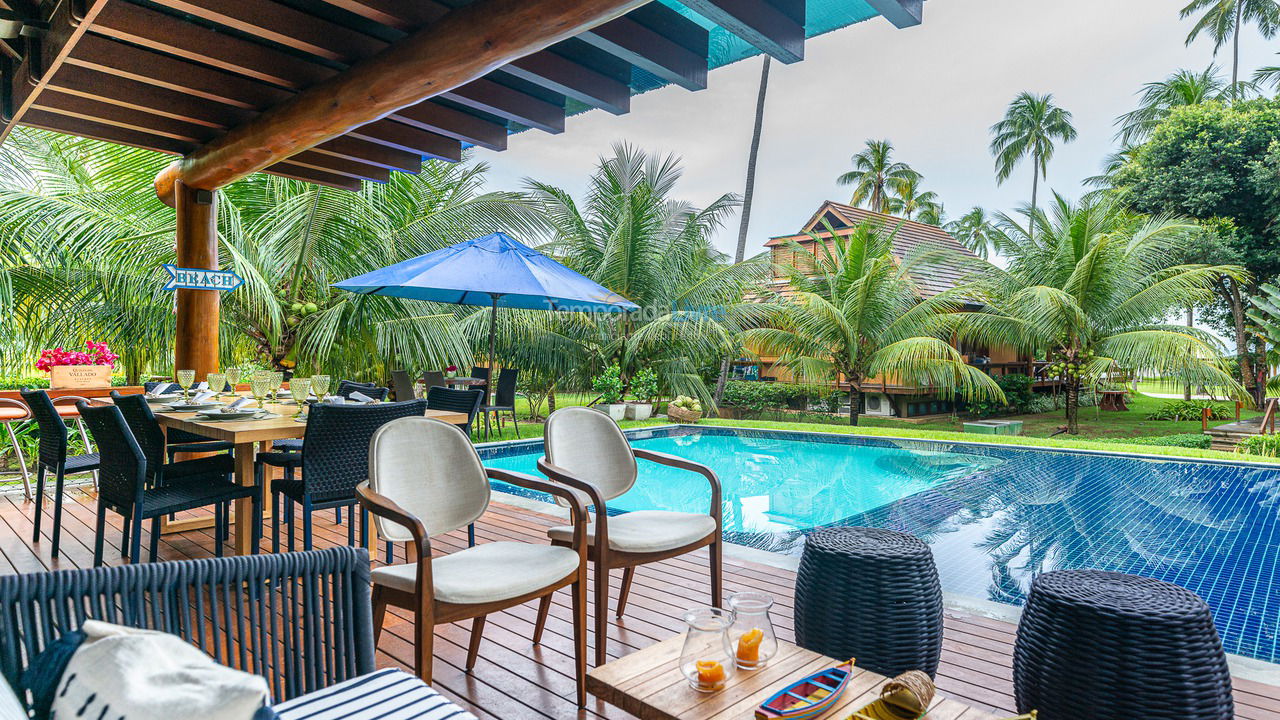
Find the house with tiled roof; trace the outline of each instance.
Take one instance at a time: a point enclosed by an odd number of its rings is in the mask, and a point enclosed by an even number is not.
[[[917,266],[911,277],[923,297],[930,297],[957,287],[971,270],[965,264],[978,258],[945,230],[939,227],[827,200],[796,234],[773,237],[764,245],[769,249],[774,268],[767,287],[768,293],[786,296],[790,291],[789,276],[797,261],[796,245],[805,248],[820,240],[838,236],[868,222],[896,231],[894,238],[894,255],[901,259],[932,250],[946,251]],[[893,378],[872,378],[862,384],[865,414],[886,416],[911,417],[950,413],[954,408],[951,402],[926,388],[896,383]],[[1009,346],[986,346],[956,343],[956,347],[974,364],[994,375],[1021,373],[1034,377],[1038,388],[1051,387],[1054,382],[1044,377],[1042,369],[1045,363],[1036,362]],[[791,374],[774,356],[739,360],[735,375],[785,382],[793,381]],[[850,385],[841,378],[840,388],[847,391]]]

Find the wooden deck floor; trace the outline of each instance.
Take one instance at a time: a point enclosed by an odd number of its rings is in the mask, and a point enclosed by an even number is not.
[[[573,703],[574,684],[568,598],[563,592],[555,604],[541,647],[529,643],[536,612],[532,604],[490,616],[476,669],[468,675],[462,669],[470,626],[446,625],[436,628],[435,686],[483,719],[520,720],[527,718],[628,718],[632,716],[592,699],[586,711],[579,711]],[[1013,714],[1011,663],[1015,627],[1009,623],[948,611],[938,685],[943,694],[985,709]],[[707,602],[706,555],[701,553],[639,568],[626,615],[611,628],[608,651],[615,658],[679,632],[681,611]],[[91,566],[94,501],[90,490],[71,489],[64,518],[63,557],[55,563],[48,555],[51,503],[47,503],[43,542],[31,544],[32,506],[19,495],[0,496],[0,574]],[[781,636],[791,639],[793,572],[734,559],[726,559],[725,592],[747,589],[765,590],[778,598],[774,618]],[[556,519],[496,502],[476,527],[479,542],[504,539],[545,541],[544,529]],[[1247,720],[1280,720],[1280,688],[1236,679],[1237,717]],[[377,653],[379,666],[408,666],[412,657],[410,616],[392,610]],[[163,536],[161,558],[171,560],[212,556],[213,539],[207,530]],[[334,525],[332,512],[317,513],[317,546],[346,542],[346,527]],[[107,562],[119,565],[119,517],[109,513]],[[465,532],[438,538],[434,549],[446,552],[466,547]],[[613,588],[615,600],[620,578],[616,577]]]

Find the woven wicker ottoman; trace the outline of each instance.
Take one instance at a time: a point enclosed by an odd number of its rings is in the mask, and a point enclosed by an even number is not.
[[[859,666],[890,677],[912,670],[921,670],[934,677],[938,666],[943,632],[943,614],[941,588],[932,555],[926,543],[911,535],[878,528],[840,527],[820,529],[808,536],[797,575],[795,598],[795,632],[798,645],[830,657],[856,659]]]
[[[1035,579],[1018,629],[1014,658],[1015,697],[1019,713],[1037,709],[1041,720],[1082,720],[1110,718],[1194,718],[1198,720],[1228,720],[1234,716],[1230,677],[1224,652],[1208,606],[1197,595],[1181,587],[1151,578],[1093,570],[1069,570],[1044,573]]]

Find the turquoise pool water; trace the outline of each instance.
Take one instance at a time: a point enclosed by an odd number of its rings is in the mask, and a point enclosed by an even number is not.
[[[861,447],[853,453],[848,445],[790,439],[711,434],[666,435],[660,432],[630,434],[634,446],[684,457],[714,468],[721,482],[725,535],[787,532],[835,523],[997,464],[992,458],[935,450],[928,447]],[[706,511],[710,499],[708,483],[701,475],[641,460],[637,485],[629,492],[608,504],[611,511],[655,510]],[[523,447],[524,452],[486,457],[485,465],[540,476],[535,463],[542,455],[541,443]]]

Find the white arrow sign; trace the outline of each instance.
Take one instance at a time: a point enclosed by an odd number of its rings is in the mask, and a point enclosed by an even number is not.
[[[187,289],[229,291],[233,290],[243,283],[243,279],[233,271],[227,270],[219,270],[180,268],[170,264],[163,264],[164,269],[169,273],[170,278],[164,287],[165,290]]]

